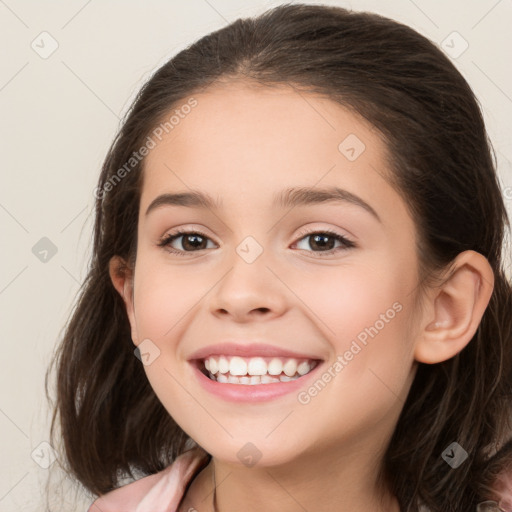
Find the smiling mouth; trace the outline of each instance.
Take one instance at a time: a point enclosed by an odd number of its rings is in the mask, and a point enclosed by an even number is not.
[[[308,359],[272,357],[257,357],[247,358],[236,356],[220,355],[218,356],[211,356],[205,359],[196,360],[202,373],[211,380],[221,383],[248,385],[270,384],[281,382],[289,382],[300,378],[306,375],[314,369],[320,361],[313,359]]]

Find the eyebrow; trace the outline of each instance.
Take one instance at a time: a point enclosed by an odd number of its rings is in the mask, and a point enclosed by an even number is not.
[[[364,209],[382,223],[381,219],[377,212],[366,202],[358,196],[346,190],[337,187],[317,188],[309,188],[297,187],[283,190],[274,196],[272,204],[273,207],[290,208],[297,206],[305,206],[333,202],[338,202],[354,204],[359,206]],[[222,207],[222,201],[215,199],[208,194],[197,190],[193,190],[189,192],[168,193],[160,195],[153,200],[146,211],[146,216],[152,211],[163,206],[177,206],[215,210],[220,210]]]

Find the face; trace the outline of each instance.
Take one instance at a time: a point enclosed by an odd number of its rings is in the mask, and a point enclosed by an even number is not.
[[[418,273],[414,225],[402,199],[383,177],[388,172],[385,143],[370,124],[332,101],[283,86],[271,89],[241,84],[223,85],[194,96],[198,105],[166,134],[146,158],[138,227],[138,247],[133,279],[133,294],[127,304],[134,342],[145,356],[145,372],[155,392],[174,420],[197,442],[216,458],[239,464],[246,456],[261,457],[260,465],[282,464],[313,453],[361,452],[362,447],[380,447],[390,438],[415,373],[411,324]],[[171,198],[171,194],[204,193],[214,204],[205,205],[184,196]],[[216,380],[209,379],[207,367]]]

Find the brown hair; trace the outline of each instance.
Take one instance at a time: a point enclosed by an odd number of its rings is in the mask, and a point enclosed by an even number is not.
[[[418,254],[425,286],[446,269],[460,252],[471,249],[487,257],[496,278],[493,293],[475,336],[463,351],[444,363],[420,365],[384,459],[385,476],[403,511],[417,511],[421,502],[433,511],[467,512],[488,496],[482,496],[487,460],[509,439],[512,408],[512,290],[501,263],[505,226],[510,227],[495,168],[495,160],[477,100],[464,78],[437,46],[407,26],[375,14],[317,5],[286,4],[272,9],[255,18],[240,19],[198,40],[160,67],[140,91],[106,157],[99,180],[92,259],[87,276],[57,352],[57,395],[51,430],[53,437],[58,419],[68,469],[89,491],[100,495],[118,486],[120,475],[151,474],[163,469],[183,451],[188,437],[173,421],[151,388],[133,346],[125,306],[109,279],[109,260],[118,254],[131,264],[135,262],[137,227],[143,160],[106,194],[105,186],[147,138],[160,120],[181,102],[217,82],[240,78],[269,86],[283,84],[321,94],[364,117],[382,133],[391,154],[392,181],[409,208],[419,233]],[[468,459],[454,471],[440,455],[455,440],[468,452]]]

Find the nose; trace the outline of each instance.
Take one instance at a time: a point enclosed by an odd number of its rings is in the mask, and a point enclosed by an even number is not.
[[[267,320],[281,316],[288,308],[286,293],[286,287],[277,276],[275,269],[269,269],[266,264],[266,259],[263,254],[254,262],[248,263],[235,253],[231,268],[214,288],[211,293],[209,307],[212,314],[220,318],[227,318],[240,323],[245,323],[257,320]]]

